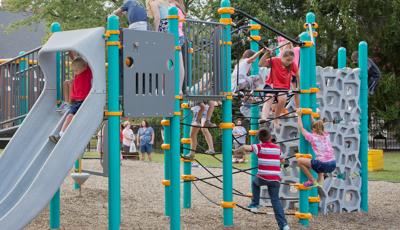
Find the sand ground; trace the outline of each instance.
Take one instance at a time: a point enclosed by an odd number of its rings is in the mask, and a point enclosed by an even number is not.
[[[121,229],[169,229],[169,221],[164,215],[164,188],[161,182],[163,178],[163,164],[124,160],[121,170],[122,201],[121,199],[122,213]],[[322,215],[312,220],[309,229],[400,229],[400,184],[385,182],[369,182],[369,214],[355,213],[349,213]],[[106,177],[91,176],[82,188],[82,197],[78,196],[78,191],[73,190],[73,180],[68,176],[61,188],[61,221],[62,229],[87,230],[97,229],[95,230],[107,229],[108,223],[108,205],[107,201],[108,181]],[[207,200],[193,187],[193,197],[192,209],[182,209],[182,229],[196,230],[201,229],[223,229],[222,218],[222,209]],[[234,213],[235,229],[278,229],[273,215],[257,215],[235,208]],[[47,207],[26,229],[32,230],[49,229],[49,212]],[[234,179],[234,187],[239,190],[245,192],[249,191],[249,176],[244,174],[235,174]],[[215,202],[220,202],[223,194],[219,190],[197,182],[200,189]],[[88,170],[100,170],[100,164],[98,160],[83,160],[84,168]],[[291,229],[302,229],[294,216],[287,216]],[[193,168],[193,174],[199,176],[210,176],[201,168]],[[244,206],[248,204],[249,198],[235,197],[235,201]],[[215,174],[222,174],[222,169],[211,169]],[[263,208],[263,211],[272,212],[272,208]],[[215,185],[220,182],[211,180]]]

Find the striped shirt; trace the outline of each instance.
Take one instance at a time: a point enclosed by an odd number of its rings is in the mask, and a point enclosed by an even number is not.
[[[271,181],[280,181],[281,179],[280,157],[281,151],[279,146],[270,142],[265,143],[257,144],[252,145],[252,151],[257,155],[258,159],[258,172],[257,176],[263,179]]]

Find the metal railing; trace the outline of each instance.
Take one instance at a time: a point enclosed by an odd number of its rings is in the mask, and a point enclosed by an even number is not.
[[[45,81],[43,73],[38,63],[38,53],[42,47],[39,47],[0,64],[0,130],[10,130],[11,127],[18,126],[35,103],[43,89]],[[60,86],[62,98],[63,100],[63,82],[66,80],[72,80],[73,76],[73,73],[71,69],[71,59],[68,52],[63,52],[60,54],[61,68],[61,77]]]
[[[223,63],[222,62],[223,48],[222,40],[223,24],[215,22],[202,21],[198,20],[186,19],[183,30],[185,35],[185,41],[182,50],[183,57],[185,65],[185,74],[184,89],[186,89],[185,96],[190,97],[196,97],[200,98],[221,96],[224,84],[222,70]]]
[[[385,151],[400,151],[400,143],[399,138],[400,134],[398,132],[395,128],[387,127],[385,125],[385,121],[382,119],[377,118],[374,116],[370,116],[369,123],[369,147],[375,149],[382,149]]]
[[[12,127],[18,125],[32,107],[41,93],[44,86],[44,77],[37,60],[38,53],[41,47],[35,49],[0,64],[0,130]]]

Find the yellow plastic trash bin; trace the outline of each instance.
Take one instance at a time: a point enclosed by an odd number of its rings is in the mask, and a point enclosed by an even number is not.
[[[370,149],[368,152],[368,171],[376,171],[383,170],[384,168],[384,159],[383,150],[379,149]]]

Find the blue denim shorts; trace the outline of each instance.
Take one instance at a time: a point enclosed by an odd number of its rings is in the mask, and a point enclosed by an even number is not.
[[[70,111],[69,109],[68,114],[70,114],[75,115],[79,109],[83,102],[84,101],[76,101],[72,102],[72,103],[70,107]]]
[[[151,154],[152,152],[152,145],[148,143],[145,144],[140,146],[140,152],[143,153]]]
[[[311,166],[314,171],[318,173],[330,173],[334,171],[336,167],[336,162],[335,160],[327,162],[322,162],[318,160],[313,159],[312,161],[311,159]]]

